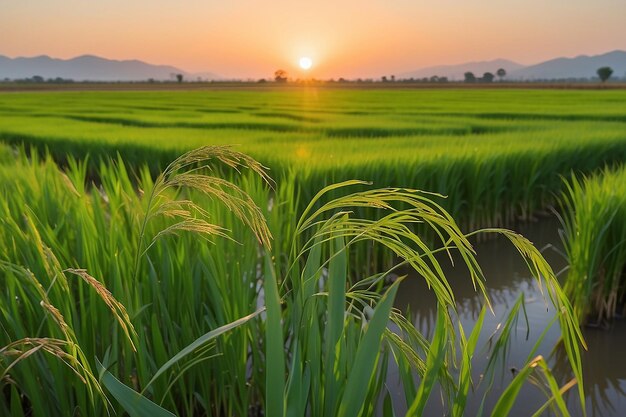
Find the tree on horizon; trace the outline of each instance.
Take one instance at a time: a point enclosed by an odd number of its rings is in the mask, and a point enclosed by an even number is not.
[[[606,66],[604,67],[598,68],[597,73],[598,77],[600,78],[601,82],[605,82],[610,78],[613,73],[613,69],[610,67]]]
[[[283,83],[287,82],[287,73],[285,70],[279,69],[275,71],[274,75],[274,79],[276,82]]]
[[[501,83],[506,75],[506,70],[502,68],[499,68],[496,73],[500,80]]]
[[[476,82],[476,78],[473,72],[472,72],[469,71],[464,73],[464,82],[468,83],[472,83]]]

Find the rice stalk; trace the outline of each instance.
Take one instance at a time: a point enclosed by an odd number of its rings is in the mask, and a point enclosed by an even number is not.
[[[193,189],[207,196],[214,198],[228,209],[254,232],[260,244],[271,248],[271,234],[262,213],[248,194],[232,183],[217,177],[200,173],[204,169],[209,170],[213,169],[207,164],[211,162],[219,162],[239,172],[244,168],[249,169],[270,185],[271,181],[263,166],[250,157],[225,146],[205,146],[184,154],[172,162],[157,178],[151,188],[139,234],[134,264],[134,278],[139,272],[139,259],[154,243],[160,236],[181,231],[187,231],[210,236],[227,236],[222,228],[208,221],[209,214],[193,201],[187,199],[177,200],[167,194],[168,189]],[[158,232],[144,250],[144,241],[148,222],[158,215],[176,219],[176,223]]]
[[[95,278],[88,274],[86,270],[69,268],[64,271],[78,276],[84,280],[97,294],[106,304],[124,332],[133,350],[137,350],[133,340],[137,338],[137,333],[123,304],[116,300],[108,289]]]

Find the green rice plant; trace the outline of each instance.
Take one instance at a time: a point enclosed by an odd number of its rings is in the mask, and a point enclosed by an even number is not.
[[[17,340],[13,340],[0,350],[0,368],[2,372],[0,379],[1,383],[16,384],[24,376],[22,367],[14,374],[11,369],[38,352],[47,353],[49,357],[65,365],[74,373],[74,378],[83,383],[87,393],[86,403],[94,404],[98,396],[108,411],[108,401],[98,381],[74,331],[73,327],[69,325],[65,315],[51,303],[50,297],[56,293],[54,286],[60,287],[60,291],[67,297],[70,292],[70,283],[65,274],[76,274],[82,277],[99,297],[110,309],[113,317],[120,323],[133,349],[132,335],[137,335],[124,306],[119,303],[99,282],[85,272],[76,270],[61,270],[59,261],[47,247],[40,246],[42,259],[52,280],[48,288],[44,288],[40,280],[29,269],[4,261],[0,261],[0,268],[7,276],[18,278],[22,287],[20,292],[24,301],[29,301],[26,294],[28,286],[43,309],[37,315],[41,317],[38,331],[49,333],[45,335],[28,336]],[[32,411],[42,415],[48,413],[50,404],[30,395],[27,410],[21,409],[21,404],[12,403],[12,413],[19,410],[20,414]],[[25,387],[32,389],[32,379],[26,374]],[[6,289],[13,294],[10,284]]]
[[[579,177],[573,176],[566,182],[567,190],[562,197],[562,222],[564,226],[563,240],[569,263],[569,267],[564,287],[571,300],[580,319],[590,324],[602,325],[606,321],[623,314],[624,304],[626,270],[626,169],[622,167],[615,170],[605,170],[595,175]]]
[[[111,401],[114,411],[140,415],[169,415],[167,410],[182,415],[373,415],[381,403],[394,412],[385,382],[391,360],[400,367],[408,415],[419,415],[435,391],[441,389],[447,408],[461,416],[472,384],[472,359],[482,327],[480,320],[466,339],[455,313],[455,297],[437,257],[457,252],[477,290],[485,294],[483,277],[468,239],[434,194],[399,188],[368,189],[363,181],[350,181],[325,187],[306,203],[301,217],[294,216],[295,204],[280,199],[294,195],[294,180],[271,193],[261,186],[263,179],[244,175],[236,189],[205,170],[204,163],[213,157],[232,167],[248,166],[263,176],[262,166],[227,148],[206,148],[181,156],[155,181],[144,166],[132,179],[122,159],[99,165],[99,185],[86,184],[86,163],[68,158],[68,171],[62,172],[49,157],[27,159],[24,153],[0,168],[0,260],[7,265],[28,265],[32,283],[23,286],[23,274],[2,269],[2,298],[0,302],[0,346],[41,336],[70,339],[82,350],[79,363],[99,371],[100,382],[116,401]],[[65,415],[77,412],[93,415],[106,415],[107,402],[97,401],[71,367],[44,355],[32,355],[9,369],[3,391],[2,412]],[[428,282],[439,303],[437,327],[431,339],[421,333],[392,305],[403,278],[391,282],[395,269],[362,276],[355,267],[353,246],[369,242],[390,253]],[[549,266],[530,242],[511,232],[493,228],[480,233],[504,233],[517,248],[544,289],[563,332],[563,346],[579,383],[581,336],[578,323]],[[527,377],[541,375],[544,379],[548,405],[562,415],[561,387],[555,384],[544,362],[529,356],[523,378],[516,378],[496,411],[506,414]],[[434,247],[413,230],[416,223],[431,231],[438,245]],[[506,325],[492,355],[502,354],[512,324]],[[55,309],[35,309],[44,296]],[[268,247],[270,233],[283,239]],[[259,215],[266,211],[268,223]]]
[[[267,307],[266,350],[266,413],[279,416],[314,415],[370,416],[374,414],[380,400],[385,394],[386,363],[394,359],[400,368],[406,396],[407,415],[421,415],[435,387],[439,386],[453,415],[463,415],[467,397],[472,381],[472,358],[483,321],[478,321],[468,340],[460,328],[460,339],[455,336],[455,308],[454,295],[435,255],[439,252],[459,252],[476,288],[486,296],[482,275],[471,246],[448,213],[432,201],[433,196],[413,190],[383,189],[358,192],[323,203],[323,196],[339,188],[364,185],[357,180],[325,187],[309,204],[296,227],[296,236],[303,235],[305,239],[293,239],[290,268],[283,277],[273,271],[270,259],[266,257],[265,294]],[[392,309],[392,302],[402,278],[388,286],[382,284],[392,271],[361,278],[352,274],[349,247],[360,241],[372,241],[395,254],[427,281],[439,303],[437,327],[430,342],[400,314]],[[561,290],[554,274],[537,249],[523,237],[505,230],[491,229],[475,233],[504,233],[519,251],[542,286],[554,308],[563,331],[563,345],[582,393],[580,348],[582,337],[571,306]],[[521,386],[531,375],[544,377],[548,400],[542,410],[556,404],[557,415],[570,415],[563,405],[562,393],[573,386],[559,387],[543,359],[529,357],[523,376],[514,380],[492,412],[494,416],[508,415]],[[410,224],[420,222],[435,230],[441,246],[433,250],[413,233]],[[490,355],[495,358],[502,355],[518,312],[514,309]],[[362,218],[355,213],[358,207],[372,207],[386,213],[376,219]],[[390,331],[391,326],[401,330],[398,334]]]
[[[98,187],[85,187],[86,164],[71,160],[66,176],[49,158],[41,164],[36,155],[28,162],[23,154],[16,161],[0,168],[3,226],[0,234],[4,260],[28,266],[51,292],[50,297],[73,329],[87,358],[107,356],[106,368],[137,391],[147,385],[157,370],[185,346],[210,330],[233,322],[249,314],[257,296],[255,267],[258,241],[253,234],[240,232],[247,228],[229,209],[220,208],[220,202],[193,191],[195,202],[203,199],[201,215],[211,212],[211,222],[227,225],[239,242],[226,240],[216,250],[211,239],[198,241],[197,234],[185,233],[185,229],[196,231],[197,222],[180,226],[181,221],[189,221],[187,209],[194,209],[181,180],[197,180],[203,172],[196,170],[191,172],[196,177],[177,177],[181,171],[165,178],[151,206],[147,200],[154,183],[146,170],[141,171],[140,193],[122,164],[104,164],[100,166],[102,182]],[[215,353],[216,344],[229,346],[208,373],[215,377],[205,378],[208,370],[186,373],[171,387],[175,368],[169,369],[165,377],[151,383],[146,394],[186,414],[206,407],[232,414],[235,408],[240,415],[248,408],[250,387],[245,379],[237,380],[234,375],[245,375],[250,338],[246,332],[231,332],[203,352],[202,362]],[[55,252],[61,264],[82,276],[84,284],[92,283],[79,267],[87,268],[90,276],[98,276],[115,297],[123,302],[136,324],[137,337],[132,340],[138,351],[149,352],[151,356],[134,354],[132,347],[118,337],[118,328],[112,328],[106,305],[94,302],[79,278],[75,287],[70,287],[70,296],[59,293],[46,262],[46,254]],[[74,406],[96,416],[103,412],[102,406],[88,401],[86,389],[80,383],[66,386],[24,383],[28,376],[43,373],[40,369],[53,369],[51,380],[72,380],[61,368],[44,360],[19,365],[20,398],[50,398],[50,413],[67,415]],[[40,303],[36,294],[22,292],[19,281],[9,273],[3,284],[6,308],[3,313],[3,345],[24,337],[42,334],[40,313],[26,306]],[[220,157],[223,163],[238,164],[240,154],[223,149],[216,149],[211,155]],[[251,209],[249,200],[232,188],[234,203]],[[177,160],[176,169],[184,162],[198,162],[200,151],[186,155],[188,160]],[[151,207],[150,220],[145,223],[143,242],[138,239],[147,207]],[[202,389],[203,397],[212,399],[212,404],[199,402],[192,393]],[[162,230],[179,231],[179,236],[165,240]],[[137,274],[135,260],[137,251],[145,252]],[[223,183],[215,179],[209,191],[220,192]],[[264,223],[257,223],[257,228],[265,233],[259,239],[268,237]],[[159,244],[146,249],[160,232]],[[185,396],[189,386],[193,387],[190,397]],[[170,292],[177,293],[181,298],[169,297]],[[71,397],[86,398],[78,403]]]

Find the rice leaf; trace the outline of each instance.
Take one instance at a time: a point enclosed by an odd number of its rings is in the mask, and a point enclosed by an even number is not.
[[[363,338],[360,342],[353,360],[354,364],[349,374],[345,384],[344,394],[337,413],[337,417],[357,416],[360,410],[363,408],[368,386],[364,381],[370,381],[372,374],[375,370],[376,363],[380,353],[380,343],[385,329],[389,320],[394,301],[399,285],[402,280],[397,280],[385,293],[375,308],[373,316],[367,325],[367,329]]]
[[[265,257],[264,291],[267,311],[266,324],[265,344],[266,352],[266,399],[265,409],[268,416],[272,416],[281,417],[285,415],[285,358],[282,325],[281,326],[282,316],[281,301],[278,292],[278,288],[276,276],[269,253]]]
[[[221,335],[230,331],[246,323],[260,314],[266,309],[261,308],[256,311],[235,321],[219,327],[219,328],[212,330],[201,336],[180,351],[158,369],[152,378],[144,388],[144,391],[148,387],[161,375],[185,357]]]
[[[122,383],[103,367],[99,360],[96,358],[96,364],[99,374],[99,380],[107,389],[111,394],[131,417],[174,417],[174,414],[151,401],[149,399]]]
[[[421,416],[426,405],[428,399],[438,379],[437,377],[444,364],[447,349],[448,337],[448,330],[446,327],[447,314],[446,307],[439,305],[436,326],[432,342],[429,349],[426,361],[426,372],[419,385],[417,394],[407,412],[408,416]]]

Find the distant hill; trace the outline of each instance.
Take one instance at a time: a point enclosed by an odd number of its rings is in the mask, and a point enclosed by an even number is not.
[[[398,78],[413,78],[420,79],[426,77],[430,78],[432,76],[446,77],[450,80],[464,80],[464,72],[473,72],[476,77],[481,77],[486,72],[490,72],[495,75],[496,71],[500,68],[506,69],[507,74],[525,67],[521,64],[505,59],[495,59],[497,60],[472,62],[454,65],[444,65],[428,67],[399,75]]]
[[[596,76],[597,69],[604,66],[610,66],[613,70],[613,77],[618,78],[626,76],[626,51],[621,51],[618,50],[604,54],[591,56],[582,55],[574,58],[560,58],[554,59],[513,71],[508,78],[526,80],[553,79],[580,78],[591,78]]]
[[[436,75],[440,77],[444,76],[451,80],[464,80],[464,72],[473,72],[476,77],[481,77],[483,73],[488,72],[495,74],[498,68],[504,68],[507,73],[506,80],[543,80],[591,78],[596,77],[597,68],[608,66],[614,70],[612,78],[626,78],[626,51],[616,50],[605,54],[590,56],[583,55],[572,58],[557,58],[529,66],[525,66],[507,59],[498,59],[490,61],[469,62],[461,64],[433,66],[398,75],[399,79],[414,78],[419,79]]]
[[[46,56],[10,58],[0,55],[0,79],[22,79],[40,75],[43,79],[57,78],[72,79],[76,81],[145,81],[149,79],[160,80],[174,80],[176,74],[183,74],[185,80],[217,80],[222,78],[214,73],[190,73],[172,66],[151,64],[137,60],[113,60],[91,55],[85,55],[65,60]],[[450,80],[464,80],[464,72],[473,72],[476,77],[481,77],[486,72],[496,73],[499,68],[504,68],[507,73],[506,80],[542,80],[590,78],[596,77],[596,70],[603,66],[610,66],[614,71],[612,78],[626,78],[626,51],[616,50],[605,54],[590,56],[583,55],[572,58],[557,58],[529,66],[525,66],[509,60],[503,59],[462,63],[463,64],[433,66],[397,75],[398,79],[416,78],[420,79],[433,76],[446,77]]]
[[[175,78],[174,74],[183,74],[184,78],[195,80],[199,77],[203,79],[219,79],[217,75],[211,73],[193,74],[172,66],[162,65],[155,65],[136,60],[112,60],[90,55],[85,55],[66,60],[53,58],[46,56],[9,58],[0,54],[0,78],[18,79],[29,78],[37,75],[46,79],[58,77],[78,81],[144,81],[151,78],[155,80],[171,80]]]

